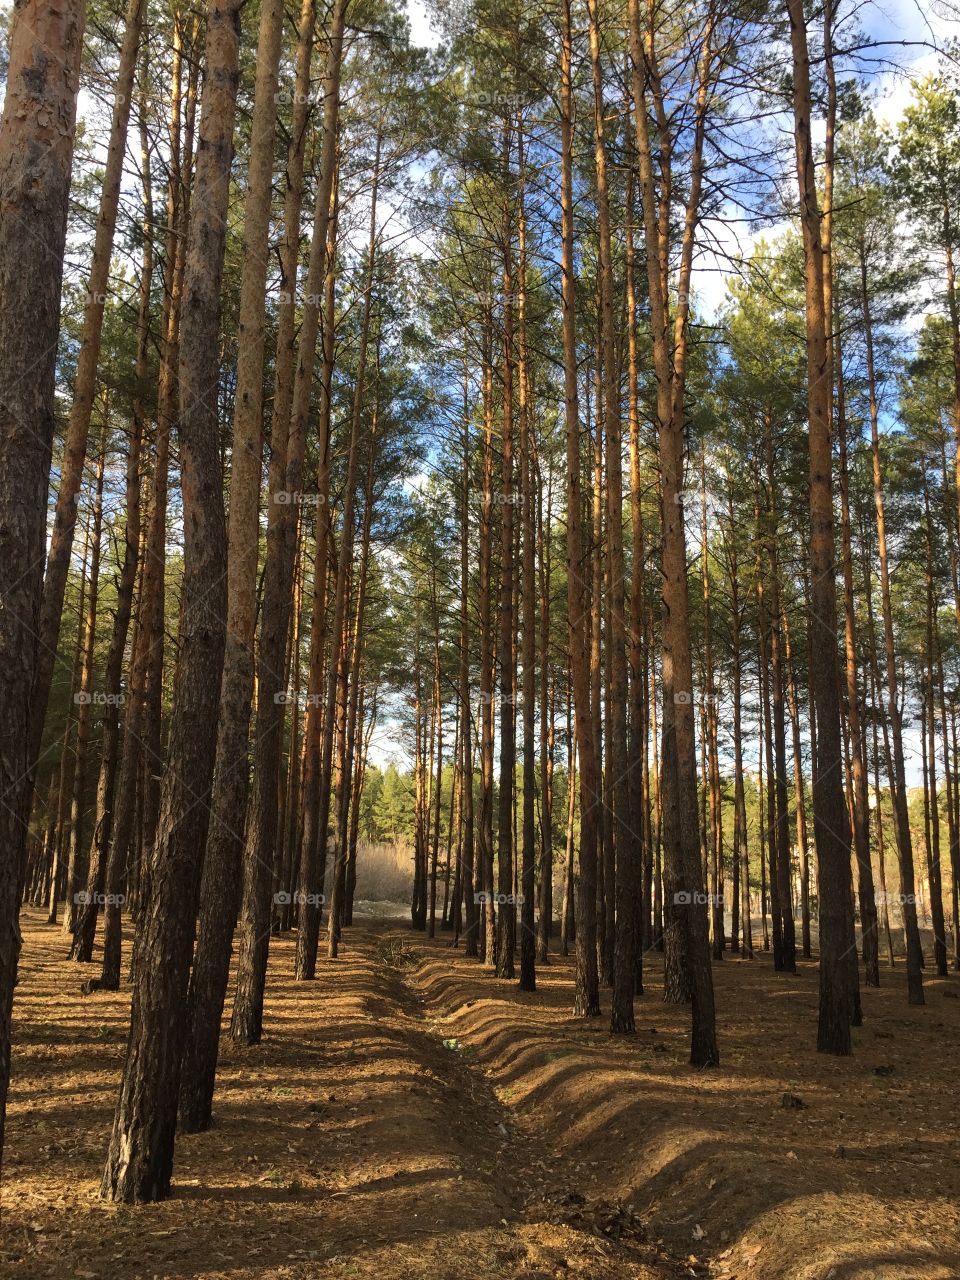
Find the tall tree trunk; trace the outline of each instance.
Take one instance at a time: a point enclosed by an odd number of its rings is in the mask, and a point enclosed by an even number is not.
[[[240,333],[234,406],[227,562],[227,628],[220,693],[210,827],[203,864],[196,945],[187,998],[187,1023],[180,1102],[180,1124],[187,1133],[206,1129],[210,1122],[222,1015],[240,893],[243,823],[248,791],[248,739],[254,684],[254,639],[259,551],[259,522],[262,455],[262,398],[265,328],[264,324],[279,57],[285,12],[283,0],[265,0],[261,8],[256,61],[257,70],[248,166],[238,324]]]
[[[462,765],[463,862],[462,870],[464,913],[464,952],[468,958],[478,957],[479,951],[475,848],[473,773],[473,722],[471,712],[470,655],[470,553],[469,520],[471,485],[471,446],[468,373],[465,360],[464,369],[463,423],[463,449],[461,499],[459,677]]]
[[[553,835],[555,716],[556,682],[551,680],[550,651],[552,571],[552,548],[551,544],[553,476],[552,467],[548,473],[545,517],[543,510],[543,480],[540,472],[538,487],[539,574],[540,578],[540,767],[541,819],[540,911],[537,923],[537,962],[547,964],[549,957],[549,944],[553,931],[554,900],[553,891],[554,862]]]
[[[63,895],[67,896],[69,880],[68,866],[71,843],[71,807],[77,756],[75,735],[80,708],[78,694],[81,686],[83,666],[87,591],[93,512],[89,511],[85,524],[76,620],[76,638],[71,672],[70,697],[64,730],[55,823],[55,860],[57,872],[54,881],[48,923],[56,923],[61,882]]]
[[[732,695],[734,764],[734,828],[731,873],[732,885],[731,928],[731,950],[740,952],[740,938],[742,933],[743,953],[752,959],[752,949],[747,928],[741,929],[740,911],[745,908],[745,925],[749,917],[749,885],[746,875],[747,826],[743,772],[742,711],[741,703],[742,695],[742,618],[740,602],[739,561],[736,546],[737,531],[734,521],[733,489],[728,494],[730,521],[729,531],[730,545],[727,558],[727,571],[729,587],[731,629]]]
[[[767,894],[769,889],[770,927],[775,972],[784,969],[783,953],[782,914],[780,903],[780,878],[778,872],[779,833],[777,819],[777,792],[773,743],[773,724],[771,710],[771,694],[772,672],[769,658],[770,612],[767,603],[767,589],[763,561],[765,540],[762,525],[759,468],[754,472],[754,514],[756,530],[755,561],[757,608],[757,631],[758,649],[757,660],[760,707],[758,722],[762,750],[760,806],[761,834],[761,890],[764,919],[764,949],[769,947],[766,920]]]
[[[927,615],[926,622],[926,646],[927,668],[924,679],[929,756],[929,782],[931,821],[931,840],[928,852],[930,897],[934,940],[934,958],[938,976],[945,977],[948,971],[945,922],[942,896],[939,801],[937,792],[935,702],[935,666],[938,650],[936,627],[937,602],[934,581],[933,550],[933,536],[928,487],[924,476],[924,495]]]
[[[67,900],[63,922],[63,933],[68,934],[73,932],[80,905],[88,902],[88,892],[79,887],[87,881],[85,833],[86,774],[94,695],[94,666],[103,524],[103,499],[109,412],[109,406],[105,403],[103,426],[96,460],[89,575],[80,686],[76,697],[78,704],[75,762],[70,813],[70,834],[67,879]],[[90,904],[95,921],[96,897]],[[79,958],[73,945],[69,953],[75,958]]]
[[[786,751],[785,675],[783,655],[781,590],[778,545],[780,531],[776,500],[776,482],[772,416],[768,413],[765,417],[764,435],[767,480],[768,552],[771,591],[769,620],[770,628],[771,670],[776,802],[776,859],[782,946],[782,968],[787,972],[796,973],[796,950],[789,820]]]
[[[792,743],[797,840],[800,852],[800,880],[802,951],[804,958],[811,958],[810,879],[809,856],[799,706],[792,651],[789,620],[785,609],[781,615],[784,643],[785,670]]]
[[[642,991],[643,955],[653,942],[651,894],[653,871],[648,741],[649,718],[645,640],[646,618],[644,587],[646,552],[641,480],[639,382],[634,232],[635,200],[634,166],[632,162],[627,169],[625,209],[625,270],[630,481],[631,559],[629,639],[630,731],[628,742],[628,771],[632,785],[627,789],[636,800],[631,821],[640,841],[641,879],[636,896],[638,921],[635,941],[637,993]],[[629,159],[636,161],[631,146]]]
[[[345,699],[348,653],[342,638],[347,623],[354,541],[356,470],[364,400],[366,364],[376,270],[377,228],[377,197],[380,172],[381,136],[378,130],[374,160],[367,253],[367,267],[357,367],[356,371],[344,493],[342,536],[334,599],[334,610],[320,769],[320,804],[318,825],[321,841],[326,830],[330,808],[333,738],[338,688],[342,688]],[[335,849],[328,935],[328,956],[336,958],[343,888],[344,852],[338,841]],[[298,977],[310,979],[314,976],[316,952],[311,926],[309,939],[305,935],[302,948],[298,939]],[[315,913],[314,903],[307,903],[307,913]],[[310,892],[305,878],[301,888]]]
[[[570,0],[563,0],[563,23],[561,37],[561,235],[562,309],[567,480],[567,542],[566,547],[568,636],[577,746],[580,763],[580,817],[579,882],[577,890],[575,1015],[582,1017],[600,1016],[599,978],[597,965],[596,878],[600,794],[591,715],[587,597],[587,566],[582,525],[581,472],[574,254],[572,33]]]
[[[430,820],[431,829],[429,858],[430,862],[429,878],[428,937],[436,937],[437,880],[442,789],[444,733],[443,728],[443,708],[442,704],[439,617],[436,593],[436,573],[431,573],[431,596],[434,649],[433,711],[436,737],[436,783],[431,795],[432,816]]]
[[[175,170],[178,181],[178,229],[172,245],[173,274],[169,342],[165,343],[158,392],[158,429],[163,438],[164,464],[158,471],[158,483],[162,485],[162,525],[157,511],[156,541],[151,542],[151,556],[159,556],[146,669],[142,742],[140,761],[139,816],[135,829],[133,865],[136,873],[132,887],[134,938],[131,968],[135,967],[137,947],[141,938],[139,910],[149,888],[149,859],[142,856],[155,845],[161,802],[161,779],[164,762],[162,735],[165,651],[165,582],[167,475],[169,452],[178,423],[179,404],[178,371],[181,348],[180,316],[185,298],[186,263],[190,232],[193,179],[193,156],[201,60],[198,44],[201,21],[199,15],[194,18],[187,46],[189,69],[187,83],[183,157]]]
[[[39,627],[40,643],[31,714],[31,760],[39,754],[60,632],[64,593],[70,566],[78,506],[77,501],[83,478],[89,431],[97,387],[97,372],[112,253],[144,7],[144,0],[128,0],[124,20],[109,139],[80,337],[72,407],[66,434],[53,526],[50,537]]]
[[[597,0],[588,0],[589,36],[593,89],[594,125],[594,158],[597,192],[600,292],[600,325],[604,372],[604,424],[606,459],[606,557],[607,586],[606,613],[610,677],[606,697],[609,734],[606,755],[607,791],[612,812],[612,853],[615,857],[614,882],[606,885],[607,901],[615,904],[615,924],[611,1032],[631,1033],[635,1030],[633,1004],[636,980],[637,917],[635,900],[639,889],[639,847],[629,800],[627,742],[627,679],[625,573],[623,540],[622,447],[619,376],[614,323],[614,292],[600,38]]]
[[[231,1021],[231,1037],[247,1045],[259,1043],[262,1035],[263,1005],[269,946],[271,902],[278,811],[277,800],[284,714],[284,659],[291,603],[295,543],[293,514],[302,492],[304,457],[320,316],[319,299],[328,268],[328,229],[334,205],[333,195],[337,161],[340,84],[345,16],[349,0],[336,0],[331,12],[323,90],[324,99],[321,158],[300,334],[300,343],[281,478],[279,465],[270,471],[271,529],[269,519],[258,671],[258,693],[254,756],[254,781],[244,849],[244,878],[237,985]],[[319,553],[317,563],[323,565],[326,556]]]
[[[531,402],[533,382],[527,344],[527,303],[526,280],[527,267],[523,135],[518,133],[519,194],[518,201],[517,323],[518,327],[517,360],[518,401],[520,433],[520,497],[522,556],[519,584],[522,603],[521,623],[523,792],[522,835],[520,877],[520,958],[519,989],[525,991],[536,990],[535,876],[536,856],[535,843],[536,759],[535,755],[536,545],[533,406]],[[522,131],[522,119],[517,128]]]
[[[654,364],[657,380],[657,417],[662,495],[663,697],[663,834],[667,920],[666,997],[692,999],[691,1063],[700,1067],[719,1063],[707,921],[700,864],[696,794],[696,759],[685,535],[682,501],[684,453],[684,416],[690,280],[704,174],[703,155],[706,113],[714,67],[712,15],[706,22],[697,59],[695,100],[689,152],[690,180],[681,234],[676,307],[671,321],[665,264],[669,259],[669,226],[662,223],[661,198],[670,203],[671,191],[657,191],[647,111],[650,93],[662,107],[653,24],[641,32],[638,0],[628,0],[636,140],[643,211]],[[660,127],[660,175],[672,160],[668,136]]]
[[[141,461],[147,410],[140,390],[147,380],[150,350],[150,310],[153,275],[153,205],[150,175],[151,152],[144,99],[149,64],[144,54],[141,64],[141,106],[139,123],[144,214],[135,369],[137,391],[133,403],[126,466],[124,556],[117,584],[116,608],[104,676],[105,697],[103,710],[101,760],[97,788],[95,817],[88,876],[88,901],[81,909],[75,926],[74,949],[78,960],[91,960],[97,917],[97,903],[89,899],[102,892],[114,899],[119,889],[104,889],[113,829],[116,786],[120,748],[120,707],[123,701],[122,682],[124,661],[139,567],[142,529],[141,496]]]
[[[714,960],[723,961],[725,941],[723,874],[722,794],[720,781],[717,724],[717,700],[714,661],[712,608],[706,474],[706,449],[701,452],[701,570],[703,589],[703,644],[705,732],[703,738],[706,760],[704,801],[709,803],[709,822],[703,824],[704,834],[709,836],[709,856],[705,870],[705,881],[709,874],[710,892],[710,920]]]
[[[864,324],[870,421],[873,489],[880,574],[881,602],[887,689],[887,704],[892,752],[892,785],[895,826],[900,873],[901,905],[906,938],[908,1002],[917,1005],[925,1003],[922,978],[923,956],[917,917],[914,862],[909,819],[901,715],[893,624],[879,437],[872,317],[869,296],[865,244],[861,238],[859,246],[861,301]]]
[[[513,831],[513,807],[516,759],[514,701],[514,512],[514,311],[513,220],[509,190],[512,131],[510,120],[505,118],[503,128],[503,170],[504,194],[502,246],[503,256],[503,339],[501,473],[500,500],[501,504],[500,663],[500,774],[497,849],[497,899],[496,975],[501,978],[513,979],[516,926],[513,875],[514,848]]]
[[[322,911],[328,838],[328,828],[320,829],[320,756],[327,669],[325,665],[328,634],[327,606],[331,575],[335,586],[337,562],[331,525],[330,490],[332,383],[335,359],[336,233],[338,218],[336,177],[333,196],[334,207],[328,229],[327,270],[324,291],[323,357],[318,418],[318,448],[313,599],[309,656],[306,719],[304,731],[303,766],[304,815],[300,846],[298,877],[290,879],[290,889],[296,887],[297,899],[301,896],[300,884],[308,875],[319,911],[306,916],[303,907],[313,905],[309,900],[299,902],[298,913],[301,934],[316,927],[318,937]],[[298,949],[309,942],[315,954],[316,947],[311,936],[302,943],[298,934]]]
[[[494,675],[494,645],[492,621],[493,463],[493,429],[492,314],[487,308],[484,323],[482,386],[483,420],[483,483],[480,512],[479,585],[481,743],[481,800],[478,836],[479,884],[483,902],[482,934],[480,940],[481,957],[487,966],[495,964],[494,862],[493,835]]]
[[[567,719],[567,740],[568,744],[567,761],[567,814],[565,848],[564,887],[561,916],[561,952],[568,956],[570,943],[575,937],[575,916],[574,835],[576,812],[576,743],[573,725],[572,690],[569,686],[569,675],[568,671]]]
[[[857,675],[857,638],[854,594],[847,428],[845,405],[845,384],[839,332],[835,338],[835,365],[837,377],[837,426],[839,446],[841,497],[841,540],[844,586],[845,639],[847,714],[851,743],[851,775],[853,798],[853,823],[854,853],[857,862],[864,975],[867,985],[879,986],[879,945],[876,908],[870,852],[868,785],[866,767],[866,748]]]
[[[55,7],[33,0],[26,0],[16,8],[10,33],[6,88],[0,131],[0,315],[0,600],[0,788],[5,800],[0,812],[0,1157],[10,1068],[10,1022],[20,943],[18,920],[26,855],[37,720],[33,695],[40,662],[39,629],[46,533],[46,509],[54,428],[54,391],[61,288],[84,15],[83,5],[74,0]]]
[[[185,239],[189,228],[189,188],[184,186],[181,165],[182,77],[183,27],[178,19],[174,24],[171,73],[170,154],[164,256],[160,364],[152,484],[146,527],[136,630],[117,790],[117,807],[105,876],[104,943],[100,986],[113,991],[119,987],[121,956],[121,913],[118,899],[133,843],[138,795],[142,801],[142,788],[137,785],[141,762],[152,733],[147,723],[152,715],[152,683],[162,676],[165,553],[170,434],[174,418]],[[188,174],[192,163],[194,73],[188,79],[186,142],[183,164]],[[143,150],[147,91],[145,75],[141,91],[141,141]],[[144,161],[145,182],[149,183],[149,165]]]
[[[184,281],[184,300],[179,371],[180,403],[179,429],[184,533],[184,563],[179,644],[168,755],[156,842],[150,854],[149,892],[143,907],[127,1054],[101,1190],[103,1198],[127,1202],[158,1200],[168,1194],[171,1178],[185,1021],[182,1016],[188,981],[216,743],[217,702],[224,650],[226,541],[217,411],[220,302],[237,91],[240,26],[237,0],[213,0],[207,14],[206,63],[193,205]]]
[[[854,998],[847,956],[852,923],[849,836],[843,789],[839,675],[837,667],[837,628],[831,430],[832,408],[832,378],[827,337],[824,258],[811,133],[812,100],[806,22],[802,0],[786,0],[792,48],[794,125],[804,256],[810,483],[811,666],[815,668],[817,756],[813,795],[814,830],[819,868],[820,965],[819,1052],[851,1053],[850,1027]]]

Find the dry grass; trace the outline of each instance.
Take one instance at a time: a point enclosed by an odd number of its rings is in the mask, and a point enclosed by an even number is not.
[[[403,842],[391,843],[375,844],[360,843],[357,852],[357,868],[356,899],[371,902],[394,902],[400,904],[409,904],[411,893],[413,873],[413,847]]]

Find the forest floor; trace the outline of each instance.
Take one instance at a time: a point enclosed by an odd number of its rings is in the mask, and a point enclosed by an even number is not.
[[[245,1049],[224,1038],[213,1129],[178,1137],[173,1194],[161,1205],[107,1206],[96,1196],[125,1045],[129,993],[81,995],[81,981],[100,969],[67,961],[62,934],[28,910],[14,1016],[14,1056],[4,1172],[0,1276],[86,1280],[374,1280],[494,1280],[708,1276],[726,1280],[887,1280],[960,1277],[960,1164],[958,1160],[956,1067],[960,1036],[960,978],[928,979],[926,1008],[907,1006],[902,968],[864,995],[865,1017],[852,1058],[837,1060],[815,1054],[817,973],[808,961],[795,978],[773,974],[769,955],[749,963],[730,956],[715,967],[722,1067],[698,1072],[687,1065],[688,1010],[661,1003],[657,957],[649,958],[648,994],[639,1001],[636,1037],[612,1039],[605,1018],[586,1025],[571,1018],[572,962],[558,956],[538,972],[538,991],[523,995],[450,948],[448,935],[429,940],[394,920],[364,921],[349,931],[337,961],[323,961],[315,985],[292,982],[293,939],[273,940],[263,1044]]]

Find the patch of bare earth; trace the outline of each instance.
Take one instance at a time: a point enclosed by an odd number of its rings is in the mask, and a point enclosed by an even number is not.
[[[908,1007],[903,970],[883,973],[883,988],[863,990],[864,1026],[855,1031],[855,1056],[842,1059],[816,1054],[817,969],[801,960],[798,976],[778,975],[762,952],[752,963],[730,956],[714,967],[723,1067],[701,1072],[688,1066],[689,1009],[662,1003],[659,957],[648,958],[648,992],[637,1004],[637,1035],[610,1037],[606,1017],[585,1024],[571,1018],[572,962],[558,957],[538,972],[538,991],[528,996],[486,974],[441,943],[419,944],[426,954],[414,977],[444,1035],[463,1043],[534,1142],[546,1139],[564,1150],[563,1172],[589,1199],[633,1205],[653,1242],[727,1280],[891,1280],[960,1278],[960,1179],[955,1072],[960,1033],[960,983],[955,975],[943,980],[926,976],[927,1007]]]
[[[264,1042],[244,1049],[224,1037],[213,1130],[178,1138],[173,1194],[161,1204],[130,1207],[104,1204],[97,1194],[122,1061],[130,993],[81,995],[80,984],[100,969],[68,962],[60,930],[42,924],[40,912],[25,912],[25,938],[15,1010],[14,1057],[2,1198],[1,1275],[86,1280],[346,1278],[585,1277],[647,1279],[691,1273],[645,1239],[638,1217],[623,1203],[598,1192],[582,1163],[559,1152],[550,1124],[535,1126],[503,1096],[467,1042],[445,1032],[418,988],[419,976],[452,956],[458,979],[496,996],[509,1014],[513,996],[437,945],[421,970],[422,940],[388,925],[352,930],[337,962],[322,961],[316,983],[293,983],[293,939],[272,942]]]

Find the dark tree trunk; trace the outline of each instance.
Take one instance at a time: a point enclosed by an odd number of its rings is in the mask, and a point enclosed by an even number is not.
[[[217,414],[219,320],[233,132],[238,82],[239,4],[213,2],[207,14],[206,56],[208,72],[204,87],[190,235],[185,272],[179,373],[180,407],[179,433],[183,503],[184,561],[179,642],[169,746],[156,842],[150,854],[149,891],[143,904],[127,1053],[101,1192],[104,1198],[127,1203],[165,1198],[171,1179],[185,1021],[182,1015],[188,981],[216,742],[217,703],[225,640],[226,535]]]
[[[54,394],[60,299],[85,6],[74,0],[56,6],[24,0],[13,15],[0,137],[0,405],[0,679],[0,871],[0,1157],[10,1068],[10,1023],[20,944],[18,920],[25,866],[35,750],[31,730],[35,704],[30,696],[38,673],[38,645],[46,533],[46,512],[54,427]]]

